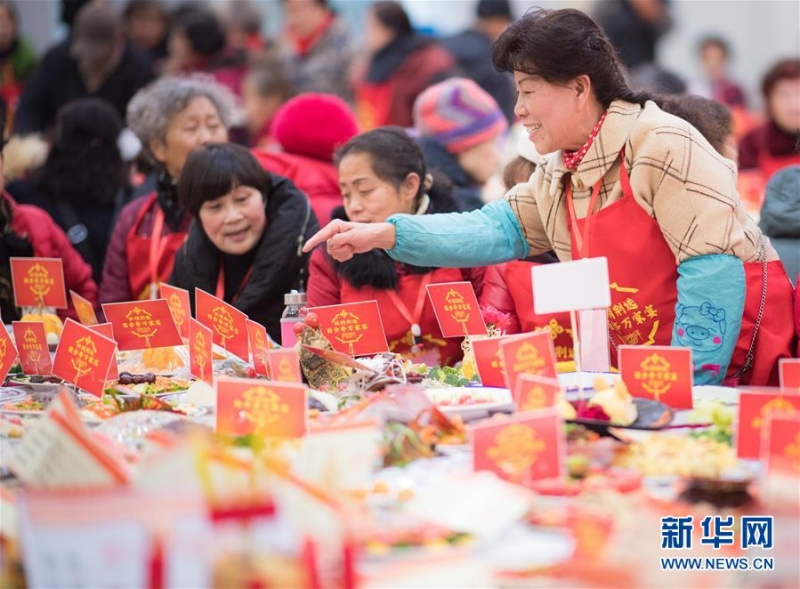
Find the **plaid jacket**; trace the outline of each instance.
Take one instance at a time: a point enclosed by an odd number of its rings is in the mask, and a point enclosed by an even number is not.
[[[657,222],[678,264],[691,257],[709,254],[730,254],[746,262],[759,260],[758,246],[761,233],[756,223],[746,215],[736,191],[737,172],[734,163],[718,154],[694,127],[685,121],[660,110],[654,102],[647,102],[644,107],[622,101],[613,101],[601,129],[578,168],[570,177],[577,217],[586,216],[593,185],[602,179],[603,184],[598,198],[601,209],[622,198],[619,153],[625,147],[625,159],[635,200]],[[568,172],[560,151],[550,155],[537,168],[528,183],[518,185],[505,196],[519,221],[533,255],[553,249],[561,260],[572,259],[563,178]],[[767,243],[766,252],[767,260],[778,259],[775,250]],[[624,239],[624,228],[620,228],[620,238]]]

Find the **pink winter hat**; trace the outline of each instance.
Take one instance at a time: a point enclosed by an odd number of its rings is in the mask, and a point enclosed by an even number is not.
[[[334,95],[309,93],[298,96],[285,103],[276,113],[272,123],[271,134],[285,152],[332,163],[335,150],[358,133],[358,126],[356,117],[346,102]]]
[[[414,118],[415,128],[419,136],[429,138],[441,144],[450,152],[456,154],[499,135],[507,129],[507,121],[493,97],[472,80],[461,78],[452,78],[428,88],[417,97],[414,106]]]

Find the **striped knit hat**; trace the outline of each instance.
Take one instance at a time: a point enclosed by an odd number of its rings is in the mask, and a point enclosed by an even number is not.
[[[441,144],[450,152],[456,154],[499,135],[507,129],[507,122],[502,112],[493,98],[472,80],[461,78],[452,78],[428,88],[417,97],[414,106],[414,117],[415,129],[420,136],[429,138]]]

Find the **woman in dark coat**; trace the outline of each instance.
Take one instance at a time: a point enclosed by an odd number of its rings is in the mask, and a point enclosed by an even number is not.
[[[189,290],[193,305],[195,287],[213,294],[231,304],[265,327],[272,338],[279,342],[284,294],[293,289],[304,289],[309,255],[302,254],[302,244],[320,228],[307,198],[289,179],[266,172],[247,148],[232,144],[212,144],[195,149],[186,161],[178,185],[178,196],[181,206],[194,217],[186,241],[176,254],[173,271],[167,283]]]

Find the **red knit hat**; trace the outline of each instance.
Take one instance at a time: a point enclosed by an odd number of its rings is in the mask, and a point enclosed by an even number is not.
[[[275,114],[271,129],[272,136],[281,146],[285,152],[332,163],[335,150],[358,133],[357,119],[347,103],[337,96],[325,94],[304,94],[287,101]]]
[[[476,145],[498,136],[507,129],[507,121],[493,97],[472,80],[463,78],[452,78],[428,88],[417,97],[414,106],[414,122],[417,133],[422,137],[427,137],[444,146],[449,152],[456,154]]]

